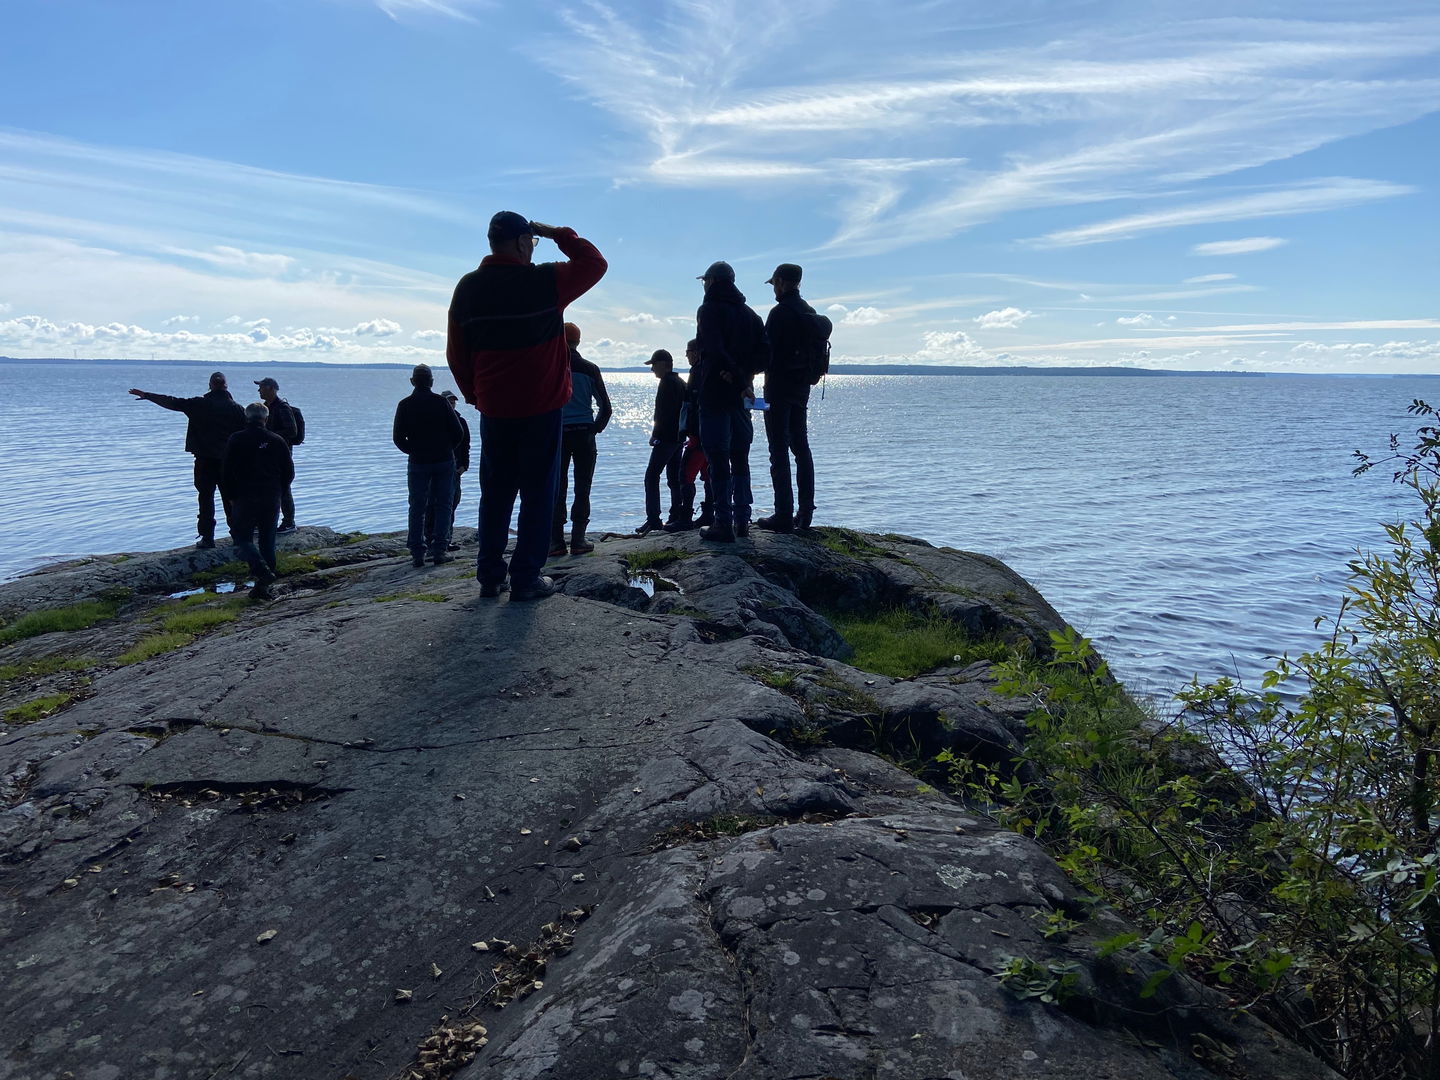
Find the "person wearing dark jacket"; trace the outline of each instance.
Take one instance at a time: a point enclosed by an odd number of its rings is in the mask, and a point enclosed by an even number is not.
[[[272,377],[267,377],[255,381],[261,400],[269,410],[268,429],[282,436],[291,447],[293,460],[293,448],[299,433],[299,427],[293,407],[278,395],[278,382]],[[281,523],[277,533],[284,534],[297,530],[292,485],[287,484],[281,496]]]
[[[571,398],[562,410],[561,455],[552,520],[551,556],[580,555],[595,550],[585,537],[590,515],[590,497],[597,457],[596,436],[604,430],[612,416],[612,407],[599,367],[582,357],[577,348],[582,336],[577,325],[566,322],[564,326],[565,338],[570,350]],[[564,534],[567,482],[572,460],[574,464],[575,496],[570,512],[571,536],[567,550]]]
[[[769,348],[763,323],[736,287],[733,268],[726,262],[716,261],[700,276],[706,296],[697,313],[697,339],[700,359],[695,372],[699,378],[700,438],[709,464],[714,525],[700,530],[702,540],[731,542],[747,532],[750,497],[749,445],[754,431],[745,410],[744,395],[755,371],[764,369]]]
[[[665,523],[660,517],[659,479],[661,472],[665,473],[670,495],[669,520],[674,521],[679,517],[681,500],[680,461],[681,444],[680,413],[685,400],[686,386],[682,377],[675,372],[673,356],[668,350],[658,349],[647,362],[659,383],[656,391],[652,432],[649,442],[651,453],[644,476],[646,519],[638,531],[640,536],[663,528]]]
[[[433,392],[433,373],[428,365],[420,364],[413,369],[410,381],[415,390],[397,404],[392,435],[394,445],[408,456],[407,476],[409,505],[407,544],[415,568],[424,567],[427,552],[436,565],[453,560],[447,552],[450,522],[453,510],[455,466],[454,449],[463,440],[458,414],[441,396]]]
[[[450,528],[452,539],[447,545],[447,550],[451,551],[458,550],[459,544],[453,541],[453,531],[456,514],[462,495],[462,476],[470,467],[471,432],[468,423],[463,416],[458,413],[458,398],[451,390],[444,390],[440,395],[455,411],[462,430],[461,442],[454,448],[455,462],[455,471],[453,501],[451,509]]]
[[[709,467],[700,440],[700,411],[698,366],[700,358],[698,341],[692,338],[687,344],[685,354],[688,367],[679,431],[682,442],[679,473],[680,487],[679,507],[664,525],[664,531],[674,533],[711,525],[714,521]],[[704,494],[699,517],[694,516],[697,479],[703,482]]]
[[[598,249],[571,230],[530,221],[510,210],[493,215],[487,234],[492,253],[458,282],[449,308],[446,357],[462,396],[480,410],[480,502],[477,577],[482,597],[497,597],[509,574],[512,601],[538,599],[553,594],[553,582],[541,574],[548,553],[560,452],[561,410],[572,394],[568,347],[563,334],[564,307],[598,283],[608,266]],[[568,262],[534,264],[536,237],[553,239]],[[521,503],[514,550],[507,567],[505,549],[517,494]]]
[[[128,392],[141,400],[148,400],[166,409],[184,413],[188,419],[185,450],[194,456],[194,483],[198,497],[197,531],[199,538],[196,548],[214,548],[215,513],[214,498],[220,479],[222,462],[228,437],[246,426],[244,411],[228,392],[225,376],[217,371],[210,376],[208,393],[198,397],[180,398],[131,388]],[[230,524],[230,513],[222,492],[222,507]]]
[[[229,437],[223,457],[220,486],[231,513],[236,550],[248,563],[256,582],[250,595],[257,599],[269,598],[269,586],[276,577],[276,537],[282,491],[292,482],[294,474],[290,448],[284,437],[266,428],[270,410],[258,401],[244,408],[245,427]]]
[[[764,416],[774,497],[774,513],[755,522],[759,528],[780,532],[809,528],[813,517],[815,478],[813,459],[808,440],[807,412],[810,389],[807,349],[812,336],[811,319],[816,311],[799,295],[802,267],[787,263],[778,265],[767,283],[774,288],[776,303],[766,317],[766,327],[773,354],[766,371],[764,396],[769,406]],[[795,488],[792,494],[789,458],[793,454],[795,461]]]

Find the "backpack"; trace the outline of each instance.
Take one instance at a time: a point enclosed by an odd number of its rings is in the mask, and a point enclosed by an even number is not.
[[[290,404],[290,408],[294,417],[296,428],[296,434],[291,443],[293,447],[301,444],[305,441],[306,428],[303,414],[297,406]]]
[[[830,363],[830,337],[833,327],[831,320],[824,315],[814,314],[809,317],[809,337],[801,351],[809,383],[813,386],[819,383],[828,372]]]

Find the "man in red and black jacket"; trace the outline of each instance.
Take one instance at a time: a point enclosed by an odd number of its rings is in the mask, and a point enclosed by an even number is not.
[[[483,596],[497,596],[509,572],[512,601],[542,598],[553,593],[553,582],[540,574],[547,557],[560,450],[561,410],[571,397],[569,350],[563,332],[565,307],[600,281],[608,265],[597,249],[570,229],[532,222],[515,212],[503,211],[493,216],[487,234],[492,253],[457,284],[448,315],[447,360],[462,395],[481,412],[479,543],[477,574]],[[552,238],[569,262],[534,264],[536,238]],[[520,503],[515,546],[508,568],[503,554],[517,493]]]

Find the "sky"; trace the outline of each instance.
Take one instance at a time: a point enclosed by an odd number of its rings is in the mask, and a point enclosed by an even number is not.
[[[622,4],[481,0],[5,0],[0,6],[0,356],[443,363],[445,314],[453,284],[486,254],[485,224],[501,208],[579,231],[610,260],[608,276],[567,311],[583,332],[581,352],[607,369],[637,365],[659,347],[682,353],[709,262],[730,260],[742,291],[762,314],[774,300],[765,281],[778,261],[802,264],[804,297],[834,320],[834,362],[944,365],[1125,366],[1188,370],[1440,374],[1440,11],[1431,0],[1150,2],[910,0],[635,0]],[[547,240],[536,257],[561,257]]]

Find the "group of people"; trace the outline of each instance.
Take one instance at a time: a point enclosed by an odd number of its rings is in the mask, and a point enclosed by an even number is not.
[[[564,321],[565,307],[597,284],[608,268],[603,255],[572,229],[538,223],[503,210],[488,225],[489,254],[457,284],[448,313],[446,360],[463,398],[480,412],[478,557],[476,574],[482,597],[496,597],[508,586],[512,602],[551,596],[555,582],[542,572],[548,558],[594,550],[586,538],[599,435],[613,414],[600,369],[580,354],[581,329]],[[800,295],[801,267],[782,263],[768,279],[777,301],[763,322],[736,286],[734,269],[722,260],[700,274],[704,295],[686,354],[690,377],[682,379],[668,350],[657,350],[647,362],[659,381],[644,485],[646,518],[639,531],[699,529],[704,541],[728,543],[747,535],[751,524],[750,453],[754,411],[763,411],[775,503],[774,511],[753,524],[780,533],[809,527],[814,513],[814,470],[806,423],[817,315]],[[215,372],[203,397],[177,398],[131,389],[135,396],[188,415],[186,449],[195,455],[199,547],[214,547],[214,495],[217,485],[237,548],[249,562],[262,596],[275,574],[275,534],[294,528],[291,446],[304,431],[300,412],[279,398],[275,379],[257,380],[262,400],[243,409],[230,397],[223,374]],[[411,372],[412,392],[396,406],[392,440],[408,459],[409,518],[406,543],[416,567],[449,562],[461,475],[469,469],[471,433],[452,392],[435,393],[432,368],[422,364]],[[535,263],[534,252],[540,238],[553,239],[567,261]],[[668,516],[661,519],[660,475],[671,492]],[[513,550],[505,556],[517,499],[520,505]],[[568,543],[565,532],[568,486],[574,474]],[[763,398],[755,394],[754,379],[764,371]],[[696,516],[697,483],[705,490]]]

